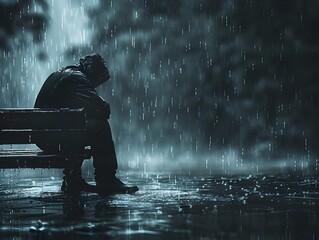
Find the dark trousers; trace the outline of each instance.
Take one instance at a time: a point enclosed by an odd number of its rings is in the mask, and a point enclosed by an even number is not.
[[[93,165],[95,169],[95,177],[97,182],[102,180],[102,182],[106,181],[110,178],[114,177],[115,174],[118,167],[117,159],[113,140],[110,126],[108,121],[103,119],[94,118],[88,120],[88,126],[87,124],[89,134],[88,138],[91,146],[93,157]]]
[[[93,158],[93,165],[95,169],[95,178],[96,182],[103,183],[114,177],[118,166],[116,154],[113,140],[110,126],[108,121],[104,119],[96,118],[92,118],[87,121],[88,134],[86,142],[88,142],[91,147]],[[39,143],[37,147],[41,148],[43,151],[54,152],[61,150],[64,151],[80,151],[84,148],[86,144],[78,144],[71,143],[64,145],[53,145],[49,143]],[[69,165],[64,171],[65,179],[72,182],[76,181],[81,178],[81,167],[83,160],[77,158],[76,161],[72,161]]]

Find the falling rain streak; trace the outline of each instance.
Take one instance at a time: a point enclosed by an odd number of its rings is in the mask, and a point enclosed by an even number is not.
[[[0,239],[102,239],[106,238],[127,239],[319,239],[318,217],[319,195],[318,191],[319,119],[318,107],[319,85],[318,78],[319,40],[319,0],[110,0],[0,0],[0,108],[32,108],[38,91],[49,74],[63,66],[76,63],[81,56],[94,52],[102,54],[110,70],[111,80],[96,90],[111,104],[111,126],[119,163],[118,175],[127,183],[140,186],[140,191],[133,195],[119,195],[102,197],[92,193],[84,193],[79,196],[66,196],[60,192],[62,170],[52,169],[38,170],[6,169],[0,171]],[[94,177],[91,161],[85,161],[81,174],[89,183]],[[31,146],[1,145],[1,149],[27,148]]]
[[[305,173],[318,172],[317,161],[319,137],[317,124],[318,120],[317,107],[318,85],[314,77],[319,74],[315,63],[318,56],[318,35],[314,29],[319,20],[314,11],[319,8],[315,1],[307,1],[303,4],[296,1],[290,4],[285,1],[274,2],[242,1],[156,1],[152,0],[88,1],[66,0],[9,1],[1,0],[0,4],[4,12],[0,28],[1,52],[0,107],[32,107],[39,88],[51,72],[65,65],[76,63],[80,56],[93,52],[99,52],[104,56],[111,71],[111,81],[97,89],[112,106],[111,122],[121,166],[126,167],[143,168],[145,163],[149,169],[207,169],[226,173],[246,171],[254,172],[271,168],[298,170],[302,168]]]

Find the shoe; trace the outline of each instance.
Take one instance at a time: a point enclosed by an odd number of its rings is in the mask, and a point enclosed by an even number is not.
[[[117,178],[115,177],[101,183],[97,182],[97,191],[99,195],[103,196],[115,194],[132,194],[140,190],[139,189],[137,186],[129,186],[125,184]]]
[[[72,195],[80,193],[81,191],[95,193],[97,192],[97,190],[96,186],[88,184],[83,178],[79,178],[81,179],[77,182],[73,182],[68,184],[68,182],[64,179],[61,186],[61,191],[66,194]]]

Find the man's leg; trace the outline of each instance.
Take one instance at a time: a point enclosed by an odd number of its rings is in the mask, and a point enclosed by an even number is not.
[[[93,156],[93,165],[95,169],[95,177],[97,181],[103,181],[107,178],[111,178],[115,176],[118,167],[115,149],[111,132],[110,126],[107,120],[94,119],[90,119],[88,122],[89,135],[89,140],[91,145]]]
[[[80,191],[91,192],[96,192],[96,187],[87,183],[83,177],[82,179],[82,174],[81,167],[84,159],[68,159],[68,167],[67,165],[63,172],[64,174],[61,191],[67,194],[71,194],[72,195],[80,193]],[[75,145],[71,143],[66,145],[65,143],[64,145],[45,143],[37,143],[38,147],[45,152],[52,153],[57,153],[61,151],[72,152],[79,152],[83,150],[86,144],[79,145]]]
[[[90,119],[88,122],[88,127],[90,136],[89,137],[93,154],[93,165],[95,169],[95,177],[97,188],[99,194],[126,193],[130,193],[138,191],[138,187],[129,187],[116,178],[116,173],[118,166],[116,154],[110,126],[107,120],[101,119]]]
[[[76,194],[80,192],[81,190],[81,185],[80,183],[85,179],[82,179],[82,173],[81,169],[82,163],[84,161],[80,161],[77,159],[71,160],[73,159],[68,159],[69,163],[66,167],[63,172],[64,174],[63,180],[61,188],[61,191],[68,194]]]
[[[72,195],[80,193],[80,191],[91,192],[96,192],[96,187],[92,185],[88,184],[82,176],[82,172],[81,167],[84,159],[81,159],[76,158],[72,159],[68,159],[68,163],[66,167],[63,172],[64,174],[63,180],[61,188],[61,191],[67,194],[71,194]],[[70,152],[80,152],[84,149],[84,145],[74,145],[70,144],[67,146],[61,146],[61,150],[63,151]]]

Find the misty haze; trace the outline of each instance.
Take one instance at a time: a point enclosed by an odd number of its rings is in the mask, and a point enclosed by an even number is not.
[[[96,90],[111,106],[110,122],[119,164],[119,175],[129,183],[138,185],[141,192],[127,196],[116,195],[104,200],[91,193],[75,200],[58,195],[63,174],[61,169],[1,169],[0,205],[2,225],[0,232],[7,240],[19,236],[33,239],[35,233],[48,239],[63,236],[84,239],[105,236],[117,238],[158,239],[164,236],[179,239],[260,239],[292,239],[299,234],[306,239],[319,239],[318,213],[319,195],[318,191],[319,121],[318,105],[319,87],[318,77],[319,41],[319,3],[315,0],[271,0],[267,1],[247,0],[160,0],[66,0],[0,0],[0,93],[0,108],[33,108],[36,97],[46,78],[53,72],[65,66],[77,63],[80,57],[95,52],[103,55],[110,72],[110,80]],[[92,160],[87,160],[82,167],[83,176],[90,182],[93,176]],[[21,149],[38,149],[35,145],[14,145],[0,145],[0,150]],[[298,218],[304,220],[299,230],[295,230]],[[267,216],[277,220],[268,225]],[[67,222],[71,214],[73,223]]]

